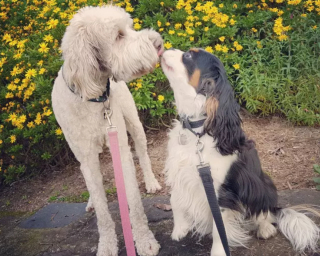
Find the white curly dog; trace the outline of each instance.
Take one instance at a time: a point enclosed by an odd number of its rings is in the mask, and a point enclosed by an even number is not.
[[[160,35],[152,30],[135,31],[129,14],[119,7],[109,5],[101,7],[84,7],[75,14],[66,30],[61,45],[64,62],[55,81],[52,93],[52,105],[57,120],[73,153],[81,164],[81,169],[90,195],[87,210],[95,209],[100,237],[97,255],[102,256],[114,256],[118,255],[117,237],[115,231],[115,225],[108,210],[107,200],[104,189],[102,175],[100,171],[99,154],[103,151],[103,146],[109,144],[106,132],[107,122],[103,116],[105,103],[88,101],[99,97],[105,93],[108,78],[111,82],[110,97],[110,104],[113,111],[111,121],[118,128],[120,150],[134,239],[138,254],[145,256],[157,255],[160,247],[149,227],[140,196],[133,159],[128,143],[127,130],[132,135],[143,172],[147,191],[154,192],[161,188],[152,171],[147,149],[146,137],[136,109],[134,101],[125,82],[141,76],[153,70],[163,50],[163,41]]]

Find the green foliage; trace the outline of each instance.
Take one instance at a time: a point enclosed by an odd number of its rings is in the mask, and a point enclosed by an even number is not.
[[[240,103],[251,112],[263,115],[282,114],[294,123],[302,125],[320,125],[320,58],[320,29],[317,25],[320,20],[320,1],[281,0],[273,1],[258,1],[248,4],[243,1],[234,1],[162,0],[151,0],[131,1],[115,0],[114,3],[126,9],[134,19],[134,28],[138,30],[151,27],[163,36],[166,49],[171,47],[187,50],[191,47],[200,47],[218,56],[223,62]],[[32,175],[50,166],[65,165],[71,158],[70,151],[52,112],[50,98],[53,82],[63,62],[59,48],[61,40],[69,21],[77,10],[86,5],[98,5],[108,1],[92,0],[32,0],[28,1],[2,0],[0,4],[0,131],[0,183],[10,183],[26,175]],[[164,118],[172,119],[175,115],[172,90],[158,65],[154,72],[129,84],[143,122],[150,126],[161,126]]]
[[[320,182],[320,177],[316,177],[313,179],[316,184],[319,184],[319,185],[316,185],[317,190],[320,190]],[[318,174],[320,175],[320,165],[315,164],[313,167],[314,167],[314,171]]]

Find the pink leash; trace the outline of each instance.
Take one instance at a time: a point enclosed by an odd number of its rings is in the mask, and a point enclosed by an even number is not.
[[[129,210],[127,200],[124,180],[122,167],[119,147],[118,134],[117,130],[112,131],[109,129],[117,127],[112,126],[109,114],[106,115],[110,125],[107,129],[109,138],[110,148],[115,176],[116,186],[120,212],[121,219],[124,238],[127,254],[127,256],[136,256],[131,226],[129,214]]]

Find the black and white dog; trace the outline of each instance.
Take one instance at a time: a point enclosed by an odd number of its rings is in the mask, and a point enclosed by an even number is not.
[[[201,49],[192,49],[187,52],[171,49],[164,53],[162,59],[162,68],[169,80],[174,93],[176,106],[180,116],[189,120],[193,131],[184,128],[178,120],[169,134],[168,153],[165,170],[167,183],[171,188],[171,201],[174,219],[174,227],[171,239],[180,240],[191,230],[203,235],[212,233],[213,241],[211,256],[224,256],[225,252],[216,229],[203,186],[196,167],[199,163],[199,158],[196,152],[197,137],[194,133],[204,134],[200,139],[204,146],[202,153],[204,161],[210,164],[216,192],[230,246],[245,246],[249,239],[249,230],[256,230],[258,238],[266,239],[273,236],[277,233],[276,225],[289,240],[297,251],[316,250],[319,234],[319,229],[313,221],[304,214],[291,209],[282,209],[277,207],[277,193],[276,188],[271,179],[262,171],[260,162],[254,142],[247,139],[241,127],[241,120],[239,114],[239,106],[235,100],[233,90],[228,81],[224,66],[217,57]]]

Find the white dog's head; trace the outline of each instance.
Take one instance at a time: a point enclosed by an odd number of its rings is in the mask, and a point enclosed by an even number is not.
[[[133,22],[129,14],[119,7],[109,5],[101,7],[85,7],[79,10],[70,21],[70,23],[62,40],[61,48],[63,52],[64,66],[64,74],[66,81],[69,85],[73,84],[75,91],[85,99],[97,97],[102,94],[105,89],[106,79],[111,76],[116,80],[130,81],[150,72],[154,69],[159,57],[163,50],[163,41],[160,35],[156,32],[152,30],[147,30],[135,31],[133,28]]]

